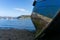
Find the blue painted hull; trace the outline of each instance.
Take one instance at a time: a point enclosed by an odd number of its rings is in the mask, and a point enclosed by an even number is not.
[[[34,37],[36,37],[42,33],[48,26],[58,13],[59,13],[60,9],[60,0],[48,0],[42,1],[44,0],[37,0],[35,5],[33,9],[33,11],[31,17],[34,24],[36,28],[37,32],[36,31],[36,36]]]
[[[46,16],[50,18],[53,18],[57,13],[60,9],[60,0],[49,0],[43,1],[37,0],[36,4],[33,10],[33,12],[35,12],[42,15]]]

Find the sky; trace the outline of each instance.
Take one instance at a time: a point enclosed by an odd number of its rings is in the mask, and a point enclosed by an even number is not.
[[[31,15],[33,7],[32,4],[33,4],[33,0],[0,0],[0,16],[8,16],[17,17],[23,15]]]

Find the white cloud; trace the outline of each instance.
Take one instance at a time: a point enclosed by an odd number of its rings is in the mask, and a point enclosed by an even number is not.
[[[22,12],[27,12],[28,14],[29,11],[23,8],[13,8],[16,10]]]
[[[14,8],[15,12],[19,13],[19,15],[31,15],[31,11],[29,11],[23,8]]]

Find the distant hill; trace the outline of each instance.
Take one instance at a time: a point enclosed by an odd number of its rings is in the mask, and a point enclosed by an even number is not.
[[[17,17],[18,19],[23,18],[30,18],[32,16],[30,15],[22,15]]]

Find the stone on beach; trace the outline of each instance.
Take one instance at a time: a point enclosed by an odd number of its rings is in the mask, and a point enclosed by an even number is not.
[[[34,33],[26,30],[22,30],[14,29],[7,29],[9,30],[4,29],[0,29],[0,40],[34,40]]]

